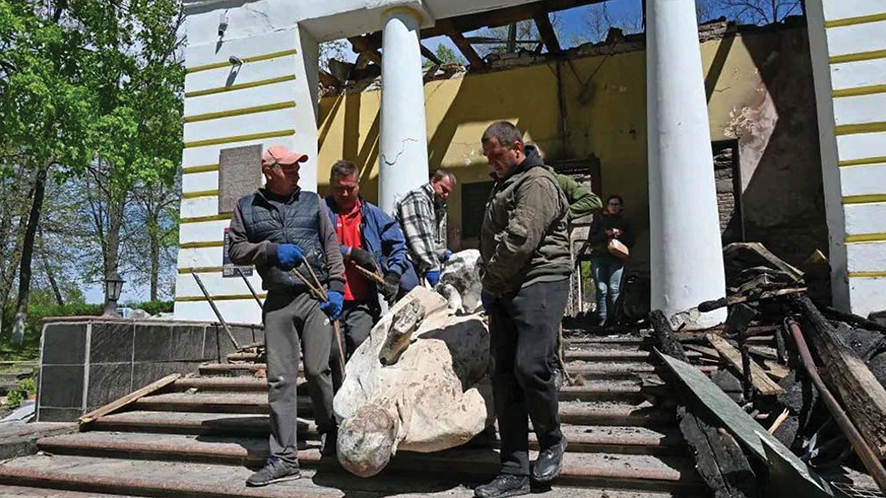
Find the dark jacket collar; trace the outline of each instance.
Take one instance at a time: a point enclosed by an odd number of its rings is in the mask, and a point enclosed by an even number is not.
[[[265,188],[261,188],[256,191],[256,197],[265,203],[270,204],[269,197],[266,195],[270,192]],[[286,204],[291,204],[299,195],[301,191],[300,187],[296,187],[296,188],[288,198],[283,202]],[[275,196],[277,195],[272,193],[270,194]]]
[[[523,162],[516,166],[509,176],[505,178],[499,179],[493,174],[490,175],[497,181],[504,181],[518,174],[523,173],[535,167],[544,166],[544,163],[537,149],[534,145],[527,144],[523,146],[526,157]]]

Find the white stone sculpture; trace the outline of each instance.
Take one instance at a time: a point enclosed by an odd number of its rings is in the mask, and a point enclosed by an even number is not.
[[[481,304],[480,298],[482,287],[479,262],[481,254],[475,248],[454,253],[444,264],[440,280],[436,290],[446,298],[450,311],[466,314],[473,313],[480,310]]]
[[[374,328],[370,336],[357,350],[346,365],[346,379],[334,400],[334,412],[339,421],[338,458],[343,467],[357,476],[369,477],[381,471],[398,450],[432,452],[454,447],[466,443],[492,423],[494,417],[490,376],[488,328],[481,314],[455,315],[449,310],[445,298],[428,289],[419,286],[396,304]]]

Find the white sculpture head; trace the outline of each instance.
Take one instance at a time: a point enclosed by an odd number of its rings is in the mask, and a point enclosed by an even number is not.
[[[385,468],[396,449],[396,438],[399,422],[397,418],[387,411],[374,404],[370,404],[360,408],[359,412],[353,417],[343,420],[339,427],[337,443],[337,452],[339,461],[346,470],[360,477],[370,477],[375,475]]]

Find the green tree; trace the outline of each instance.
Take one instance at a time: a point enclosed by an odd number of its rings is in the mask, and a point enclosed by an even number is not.
[[[6,0],[0,4],[0,136],[1,166],[7,173],[22,167],[33,174],[27,197],[30,204],[23,236],[13,343],[21,342],[27,312],[32,272],[31,267],[48,175],[63,179],[85,176],[87,171],[106,168],[107,191],[112,203],[120,203],[135,182],[172,182],[181,152],[181,103],[184,71],[178,60],[180,40],[177,34],[183,18],[180,0],[49,0]],[[112,243],[105,265],[113,271],[117,266]]]
[[[436,48],[435,54],[440,61],[445,64],[450,63],[463,65],[467,65],[467,61],[460,55],[458,53],[442,43]]]

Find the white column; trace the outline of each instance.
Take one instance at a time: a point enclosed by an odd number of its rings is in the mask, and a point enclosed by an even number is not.
[[[662,309],[669,316],[693,308],[703,301],[724,297],[725,282],[706,98],[698,37],[694,0],[648,0],[647,5],[647,105],[651,240],[652,309]],[[725,320],[726,309],[693,317],[686,327],[698,329],[717,325]]]
[[[396,203],[404,194],[428,181],[428,161],[423,78],[419,40],[419,14],[409,9],[397,8],[385,12],[382,45],[382,86],[379,173],[379,193],[380,207],[391,214]]]

